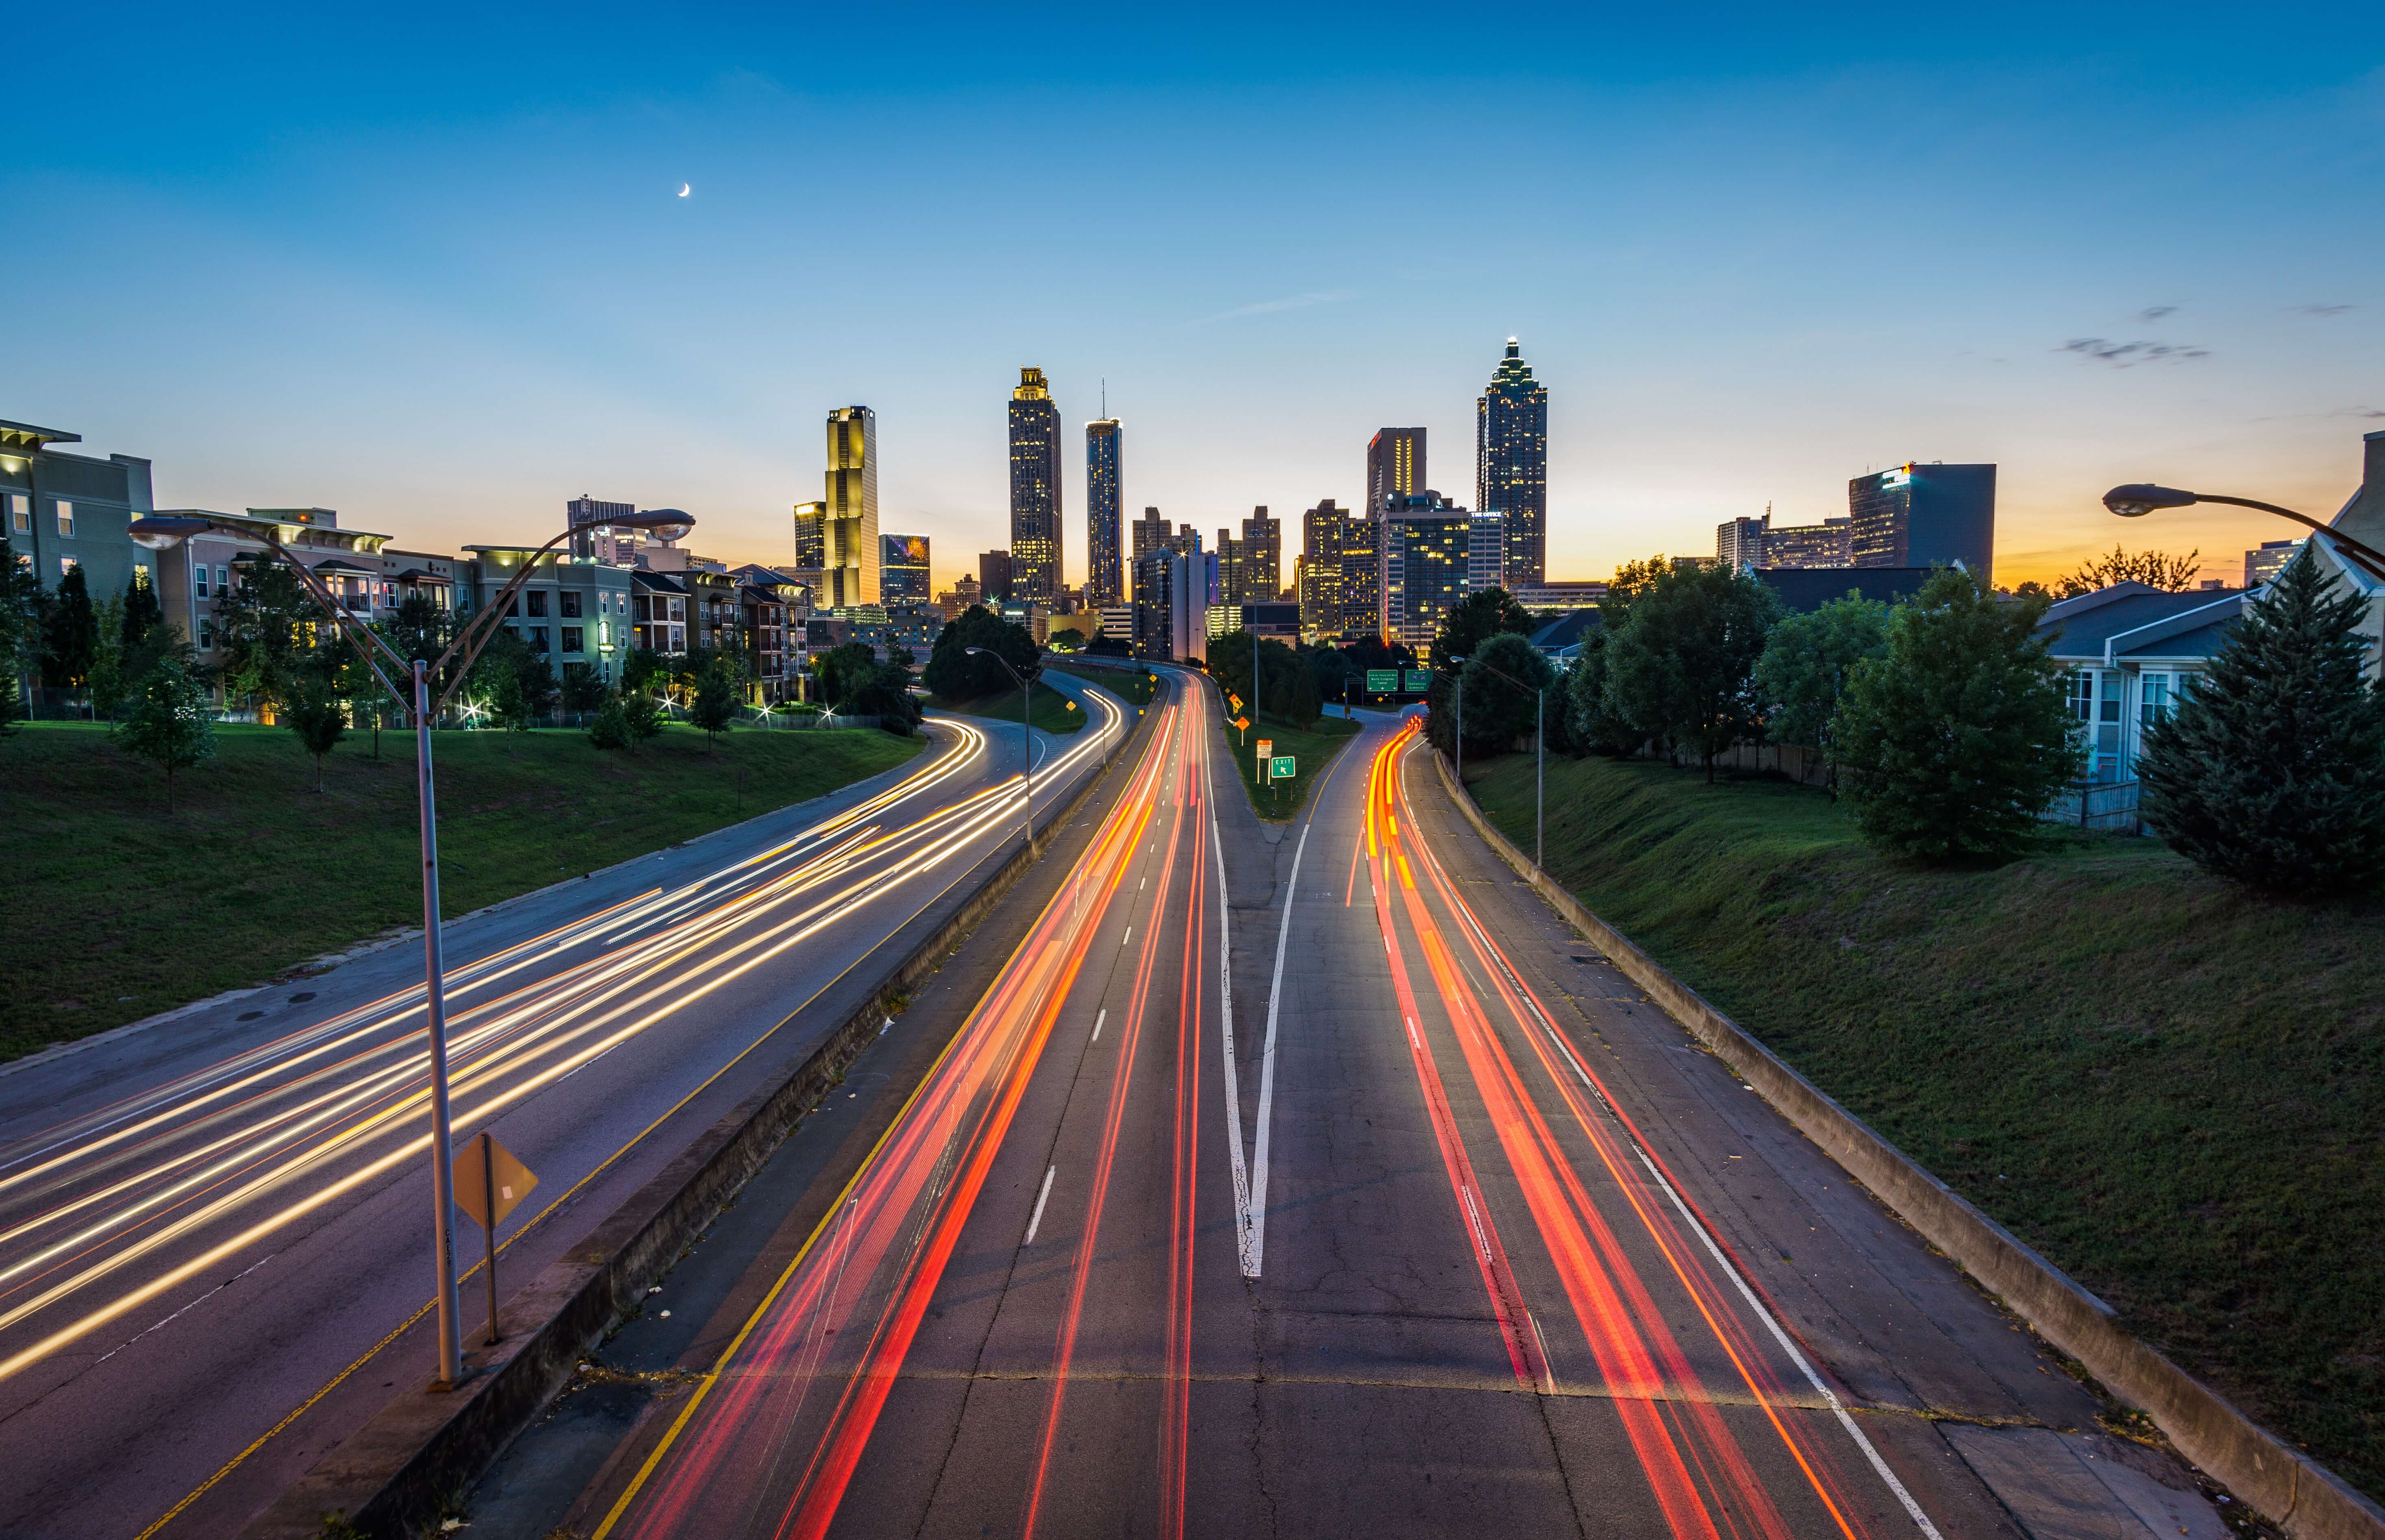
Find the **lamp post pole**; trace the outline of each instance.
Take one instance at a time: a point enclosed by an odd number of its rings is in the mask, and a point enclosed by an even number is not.
[[[1027,846],[1030,859],[1034,858],[1035,845],[1032,822],[1031,777],[1032,746],[1030,719],[1030,690],[1029,685],[999,653],[982,647],[968,647],[967,654],[989,656],[1008,673],[1018,685],[1022,699],[1021,715],[1022,735],[1022,781],[1026,795],[1023,822]]]
[[[2156,509],[2191,506],[2199,503],[2220,504],[2267,512],[2303,525],[2326,537],[2374,575],[2385,579],[2385,554],[2309,516],[2267,502],[2225,495],[2202,494],[2147,483],[2133,483],[2114,487],[2102,499],[2110,512],[2123,518],[2141,517]]]
[[[452,1389],[463,1377],[457,1283],[452,1240],[453,1178],[442,931],[436,854],[435,793],[430,730],[431,720],[454,695],[518,592],[539,567],[539,557],[580,531],[569,528],[530,554],[506,586],[464,627],[435,661],[404,657],[384,639],[357,619],[283,543],[271,521],[152,514],[131,521],[127,533],[138,545],[162,551],[181,545],[194,534],[214,532],[259,541],[293,570],[309,596],[356,650],[389,695],[413,710],[417,732],[418,807],[425,941],[426,1036],[430,1083],[439,1372],[432,1389]],[[651,529],[667,539],[682,538],[693,521],[676,510],[657,510],[631,520],[612,520],[614,526]],[[431,679],[453,662],[456,668],[446,689],[432,698]],[[402,690],[374,655],[376,650],[411,682],[411,691]]]

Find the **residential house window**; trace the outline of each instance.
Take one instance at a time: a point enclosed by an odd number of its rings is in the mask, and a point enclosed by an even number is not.
[[[12,532],[30,534],[31,530],[31,510],[30,495],[21,494],[8,494],[8,502]]]
[[[61,537],[70,538],[76,535],[74,505],[70,502],[60,501],[56,504],[57,534]]]
[[[684,621],[686,618],[685,611],[685,599],[681,596],[672,596],[668,599],[668,619],[672,621]]]
[[[548,650],[548,628],[543,626],[529,627],[530,644],[533,649],[543,652]]]
[[[215,569],[216,576],[216,586],[219,593],[228,592],[230,587],[228,567],[219,564]]]
[[[559,616],[565,619],[580,619],[582,614],[582,595],[575,591],[567,591],[558,594]]]
[[[198,646],[200,650],[213,650],[213,637],[211,622],[204,619],[198,623]]]
[[[581,653],[584,651],[584,628],[580,626],[565,626],[561,629],[562,651],[566,653]]]
[[[530,618],[536,619],[544,618],[547,614],[547,595],[544,591],[531,590],[525,595],[527,601],[527,611]]]
[[[2082,723],[2092,721],[2094,684],[2094,670],[2082,670],[2071,671],[2067,676],[2067,699],[2070,711],[2075,720]]]
[[[60,561],[60,573],[61,581],[67,574],[75,570],[79,565],[78,559],[71,557],[61,557]]]
[[[194,582],[193,595],[194,598],[203,599],[209,597],[208,569],[206,564],[195,564],[193,570]]]
[[[2172,708],[2172,682],[2169,674],[2149,673],[2142,677],[2140,705],[2141,726],[2149,727],[2166,717]]]

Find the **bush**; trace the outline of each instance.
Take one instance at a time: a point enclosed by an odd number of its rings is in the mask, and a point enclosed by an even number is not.
[[[2035,832],[2037,816],[2080,770],[2083,756],[2073,732],[2060,673],[2035,631],[2048,606],[2043,598],[2001,601],[1965,571],[1942,570],[1892,614],[1885,651],[1857,662],[1833,726],[1849,795],[1867,839],[1886,849],[1935,861],[1969,858],[2003,858],[2017,853]]]
[[[166,776],[169,816],[174,810],[173,780],[176,770],[190,768],[214,756],[215,746],[205,691],[179,656],[168,655],[147,672],[137,689],[129,714],[111,732],[117,742],[133,754],[160,765]]]
[[[2139,761],[2142,815],[2173,847],[2213,873],[2273,892],[2329,894],[2372,892],[2385,877],[2385,695],[2363,678],[2362,599],[2335,593],[2307,545],[2260,598],[2248,600],[2225,645],[2174,714],[2147,732]]]
[[[632,747],[635,740],[623,699],[617,695],[607,698],[599,710],[595,720],[587,729],[588,740],[600,750],[625,750]]]

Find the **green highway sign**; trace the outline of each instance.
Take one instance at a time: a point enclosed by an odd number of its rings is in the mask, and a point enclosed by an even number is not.
[[[1412,670],[1405,672],[1406,681],[1405,691],[1413,693],[1426,693],[1429,689],[1432,674],[1429,670]]]
[[[1366,673],[1367,682],[1366,688],[1369,693],[1380,694],[1396,693],[1399,689],[1399,670],[1395,669],[1369,669]]]
[[[1272,757],[1269,779],[1291,779],[1296,776],[1296,757],[1287,756],[1280,756]]]

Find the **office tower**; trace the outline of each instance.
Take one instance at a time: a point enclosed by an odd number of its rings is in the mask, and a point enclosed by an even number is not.
[[[1733,570],[1770,565],[1767,557],[1765,536],[1769,528],[1771,515],[1769,507],[1761,519],[1737,517],[1717,527],[1717,560],[1719,565]]]
[[[818,592],[820,577],[826,566],[825,553],[827,505],[820,502],[805,502],[793,506],[794,539],[794,570],[802,581]]]
[[[1468,593],[1504,586],[1504,565],[1506,555],[1505,541],[1508,521],[1502,510],[1475,510],[1469,516],[1467,577]]]
[[[1083,600],[1088,608],[1100,609],[1119,605],[1124,593],[1123,549],[1122,436],[1119,419],[1103,419],[1086,424],[1088,498],[1088,570]]]
[[[1172,522],[1161,516],[1158,508],[1146,506],[1143,517],[1133,521],[1130,527],[1131,545],[1129,557],[1130,563],[1153,550],[1165,548],[1175,533]]]
[[[888,534],[880,537],[881,566],[880,585],[882,604],[926,603],[931,599],[930,541],[926,535]]]
[[[1016,570],[1012,554],[1005,549],[980,554],[979,562],[979,579],[984,598],[991,601],[1005,601],[1017,596],[1015,582]]]
[[[1281,600],[1281,520],[1269,516],[1266,505],[1255,506],[1253,515],[1242,520],[1241,548],[1243,596],[1240,602],[1263,603]]]
[[[824,503],[820,517],[822,577],[815,586],[815,603],[821,607],[840,609],[881,603],[880,539],[874,412],[864,405],[832,409],[826,420],[827,467]]]
[[[1382,535],[1380,520],[1370,513],[1354,513],[1342,527],[1342,616],[1339,630],[1347,636],[1381,636],[1381,570]]]
[[[1427,486],[1425,428],[1391,428],[1380,429],[1367,445],[1363,509],[1367,517],[1377,516],[1391,497],[1410,495]]]
[[[1761,565],[1776,569],[1829,569],[1854,566],[1851,536],[1852,521],[1848,516],[1826,518],[1820,525],[1769,527],[1764,533],[1762,545],[1764,559]]]
[[[1041,369],[1024,368],[1008,407],[1011,525],[1010,554],[1013,596],[1032,602],[1051,604],[1062,584],[1062,551],[1059,417]]]
[[[1353,520],[1330,498],[1305,510],[1303,516],[1304,554],[1301,559],[1300,606],[1303,631],[1319,636],[1337,636],[1344,627],[1342,608],[1344,531]]]
[[[1215,554],[1218,571],[1218,603],[1240,603],[1245,598],[1243,549],[1229,529],[1219,528]]]
[[[635,513],[634,504],[597,500],[585,494],[567,503],[568,527],[576,531],[570,542],[573,556],[628,566],[634,562],[638,532],[625,531],[599,535],[593,532]]]
[[[1186,553],[1159,546],[1143,554],[1133,562],[1135,646],[1140,657],[1160,660],[1185,660],[1204,655],[1208,605],[1206,566],[1211,557],[1208,553]]]
[[[1518,339],[1510,336],[1504,357],[1478,404],[1478,508],[1499,510],[1506,515],[1505,583],[1509,588],[1540,587],[1545,581],[1547,430],[1547,392],[1520,357]]]
[[[2243,587],[2249,589],[2269,582],[2278,576],[2304,545],[2303,539],[2263,542],[2256,549],[2245,551]]]
[[[1469,510],[1451,506],[1429,491],[1392,499],[1373,524],[1381,543],[1380,633],[1424,653],[1429,650],[1441,621],[1466,597],[1473,519]]]
[[[1911,463],[1851,480],[1849,487],[1853,565],[1859,568],[1920,568],[1958,563],[1982,582],[1992,582],[1996,467],[1992,464],[1960,465]]]

